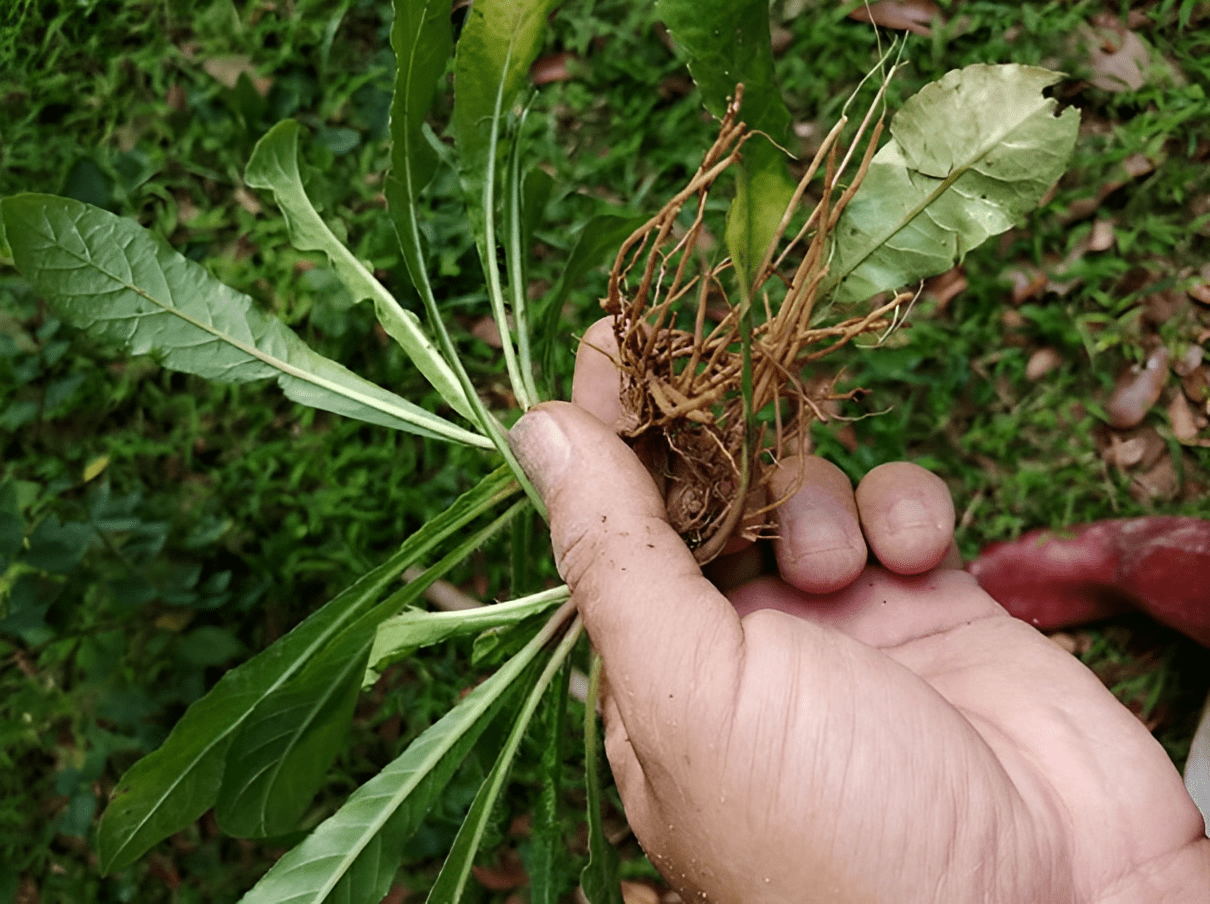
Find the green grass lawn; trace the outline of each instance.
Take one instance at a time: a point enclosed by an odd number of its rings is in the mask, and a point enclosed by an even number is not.
[[[368,568],[492,467],[491,458],[292,405],[273,385],[217,386],[99,346],[65,324],[0,259],[0,563],[27,541],[32,554],[0,576],[0,902],[235,901],[295,838],[248,842],[221,837],[209,815],[131,868],[102,879],[89,846],[96,819],[121,771],[162,740],[181,713],[228,668],[263,648]],[[1210,13],[1192,0],[1050,3],[952,2],[937,7],[908,39],[905,68],[890,90],[892,107],[948,70],[977,62],[1027,62],[1069,72],[1054,94],[1082,111],[1081,133],[1069,173],[1028,222],[970,255],[960,270],[926,285],[905,327],[876,349],[854,348],[828,363],[868,395],[815,433],[818,447],[856,478],[878,463],[909,457],[939,472],[955,494],[963,553],[1034,528],[1149,513],[1210,516],[1210,432],[1205,423],[1209,367],[1191,357],[1136,428],[1111,430],[1104,413],[1118,375],[1162,344],[1177,361],[1210,339]],[[392,71],[389,4],[367,0],[203,0],[84,0],[62,5],[16,0],[0,10],[0,196],[31,190],[64,194],[133,218],[289,323],[321,352],[426,408],[441,402],[318,255],[293,250],[271,199],[245,187],[240,174],[256,140],[283,117],[307,126],[302,152],[309,195],[390,290],[418,312],[382,198]],[[534,197],[543,203],[530,263],[534,295],[558,281],[577,229],[595,215],[652,213],[690,176],[715,129],[647,3],[573,0],[552,19],[547,57],[558,77],[537,89],[528,122]],[[796,153],[809,155],[879,53],[875,29],[822,0],[775,2],[777,70],[796,122]],[[1135,616],[1078,632],[1079,651],[1181,762],[1209,679],[1192,644]],[[312,825],[440,714],[475,677],[468,645],[454,644],[418,656],[362,700],[348,745],[308,820]],[[483,397],[502,412],[512,403],[495,351],[476,328],[487,313],[480,270],[451,173],[432,186],[424,219],[435,284]],[[400,886],[423,891],[490,761],[472,761],[410,849]],[[570,295],[561,316],[550,387],[564,396],[577,332],[598,315],[605,273],[595,270]],[[521,768],[495,843],[497,879],[519,849],[537,781]],[[507,548],[485,548],[453,577],[477,597],[508,589]],[[568,842],[579,849],[576,792],[567,792]],[[630,876],[654,876],[621,832]],[[435,126],[449,116],[449,97],[438,102]]]

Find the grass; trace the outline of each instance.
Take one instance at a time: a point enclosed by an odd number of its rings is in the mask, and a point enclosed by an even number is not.
[[[0,901],[235,901],[289,839],[250,843],[220,838],[207,818],[132,869],[102,880],[89,860],[89,828],[120,771],[163,738],[181,712],[227,668],[282,634],[485,472],[489,459],[296,408],[269,386],[215,387],[97,347],[59,322],[10,270],[0,269],[0,560],[27,534],[36,565],[0,574],[0,802]],[[966,260],[966,288],[950,300],[923,295],[907,328],[878,350],[849,353],[844,378],[871,391],[853,422],[818,429],[817,444],[855,477],[882,461],[910,457],[940,472],[955,493],[964,553],[1035,527],[1154,512],[1210,517],[1210,450],[1176,441],[1161,404],[1145,420],[1178,480],[1152,493],[1142,471],[1106,465],[1104,405],[1118,372],[1160,340],[1179,354],[1210,325],[1210,314],[1182,293],[1209,255],[1210,59],[1205,14],[1189,2],[945,3],[929,37],[913,37],[893,105],[948,69],[979,61],[1040,63],[1073,73],[1058,97],[1081,108],[1085,122],[1070,173],[1028,223]],[[239,176],[255,139],[282,116],[298,117],[312,132],[303,149],[309,192],[392,289],[413,308],[381,196],[391,72],[386,5],[366,0],[186,4],[180,0],[83,0],[64,11],[22,0],[0,15],[0,195],[26,190],[65,193],[135,218],[291,323],[326,354],[429,408],[438,404],[360,306],[353,308],[320,259],[291,250],[272,204],[245,190]],[[532,151],[550,177],[530,267],[535,288],[556,282],[576,228],[596,214],[650,212],[692,171],[714,135],[682,68],[642,3],[570,2],[553,24],[550,51],[571,53],[570,78],[541,89],[529,120]],[[1191,645],[1137,617],[1080,632],[1081,656],[1151,725],[1179,763],[1208,680]],[[468,685],[469,649],[454,646],[416,657],[366,698],[316,817],[382,765]],[[814,123],[830,124],[876,53],[875,32],[823,3],[786,1],[779,75],[808,148]],[[432,270],[476,379],[498,409],[509,402],[492,348],[469,331],[485,313],[477,262],[448,176],[435,184],[425,218]],[[1100,89],[1081,30],[1100,15],[1130,24],[1163,60],[1136,91]],[[486,764],[474,763],[414,846],[400,883],[424,888]],[[566,302],[557,342],[570,353],[576,332],[595,316],[604,274],[593,271]],[[508,584],[507,554],[489,549],[456,579],[483,596]],[[1013,303],[1013,274],[1042,274],[1043,291]],[[536,789],[522,769],[510,805],[524,815]],[[1030,359],[1047,348],[1060,364],[1041,377],[1029,376]],[[1094,223],[1111,223],[1113,246],[1090,250]],[[551,375],[558,394],[567,393],[567,354]],[[525,850],[502,822],[497,848]],[[575,792],[568,792],[568,837],[575,839]],[[630,874],[651,875],[632,855]]]

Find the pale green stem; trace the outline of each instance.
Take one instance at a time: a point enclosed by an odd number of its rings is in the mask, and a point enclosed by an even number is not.
[[[496,261],[495,192],[497,163],[496,158],[499,140],[499,126],[502,115],[504,83],[503,77],[498,86],[494,112],[491,121],[482,197],[484,224],[484,236],[479,251],[494,319],[497,323],[505,363],[511,387],[520,407],[527,411],[537,399],[530,396],[526,382],[522,378],[513,344],[512,333],[509,325],[505,298]],[[512,43],[504,63],[506,71],[511,58]]]
[[[511,298],[511,305],[517,338],[521,380],[530,399],[530,405],[522,405],[526,409],[541,399],[533,377],[533,364],[530,343],[529,315],[524,263],[523,232],[523,206],[521,168],[520,137],[528,111],[528,107],[521,115],[510,155],[509,173],[507,181],[506,226],[508,237],[506,248],[506,261]]]

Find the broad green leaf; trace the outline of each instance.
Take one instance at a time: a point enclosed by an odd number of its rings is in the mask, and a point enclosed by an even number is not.
[[[580,880],[581,888],[589,904],[623,904],[620,890],[619,873],[620,859],[617,851],[606,838],[601,821],[601,794],[602,780],[597,708],[602,670],[602,659],[594,654],[590,677],[588,700],[585,709],[585,768],[589,861],[582,871]]]
[[[486,526],[470,534],[431,568],[348,625],[319,652],[294,679],[264,698],[241,726],[228,755],[216,812],[222,829],[236,835],[273,835],[291,830],[320,786],[346,732],[377,626],[388,617],[416,601],[430,584],[503,529],[527,502],[521,500]]]
[[[216,816],[223,832],[236,837],[265,837],[292,831],[326,778],[328,770],[344,743],[357,699],[362,689],[361,678],[365,668],[364,656],[347,658],[335,668],[316,669],[321,660],[330,658],[321,654],[302,673],[261,700],[237,731],[228,754],[216,806]]]
[[[452,49],[452,31],[449,0],[395,0],[391,42],[396,59],[396,79],[391,108],[392,171],[396,178],[407,180],[408,195],[413,202],[431,179],[438,165],[438,155],[424,133],[425,120]]]
[[[567,855],[559,815],[559,802],[561,798],[567,726],[570,668],[566,663],[562,672],[555,680],[552,692],[545,698],[535,733],[537,746],[542,752],[538,768],[540,790],[532,812],[530,845],[521,851],[530,880],[530,904],[557,904],[568,888]]]
[[[378,904],[394,877],[405,841],[413,833],[488,723],[499,713],[513,692],[526,685],[526,672],[554,632],[554,625],[538,633],[525,649],[467,695],[461,702],[411,744],[399,758],[355,792],[336,814],[323,822],[301,843],[282,857],[242,900],[240,904],[318,904],[329,899],[348,904]]]
[[[206,696],[192,705],[160,748],[137,762],[121,779],[99,824],[97,846],[102,868],[106,872],[129,865],[154,844],[191,823],[216,802],[227,751],[234,733],[262,701],[284,686],[345,629],[373,608],[379,595],[409,566],[437,544],[515,492],[517,487],[506,470],[500,468],[462,496],[451,507],[411,536],[389,560],[372,570],[266,650],[225,675]]]
[[[320,251],[327,255],[336,273],[357,301],[372,300],[377,318],[388,334],[392,336],[420,371],[454,409],[468,418],[472,417],[471,409],[452,370],[422,328],[416,316],[402,308],[370,272],[329,229],[307,197],[298,166],[297,146],[300,124],[286,119],[275,126],[258,141],[245,171],[245,180],[249,186],[271,191],[286,220],[291,242],[297,249]]]
[[[4,199],[0,206],[18,270],[52,303],[63,318],[98,338],[118,342],[133,354],[156,354],[166,367],[225,382],[275,378],[287,396],[297,402],[383,426],[484,447],[491,442],[392,394],[313,351],[280,321],[258,310],[250,299],[213,278],[202,266],[181,256],[136,223],[74,200],[45,195],[25,194]]]
[[[551,681],[560,670],[581,634],[582,624],[577,618],[549,659],[513,721],[513,726],[492,770],[476,795],[427,899],[430,904],[459,904],[476,855],[496,803],[505,785],[513,763],[532,718],[542,700]]]
[[[768,0],[659,0],[655,10],[688,58],[689,69],[702,94],[704,104],[710,112],[721,119],[739,83],[745,87],[739,119],[768,138],[754,136],[745,146],[735,201],[729,211],[726,233],[727,248],[745,286],[750,284],[796,187],[789,177],[786,154],[778,148],[789,141],[791,118],[774,75]]]
[[[567,599],[569,592],[565,585],[514,600],[462,611],[436,612],[410,608],[384,621],[378,626],[369,657],[370,669],[366,674],[365,683],[374,680],[379,672],[388,665],[405,658],[420,648],[438,643],[453,637],[517,623]]]
[[[541,47],[546,21],[557,0],[479,0],[471,8],[458,41],[455,65],[455,103],[452,127],[458,149],[463,179],[481,187],[496,146],[496,133],[500,115],[508,110],[523,87],[527,86],[529,69]],[[479,206],[479,192],[473,189],[467,192]]]
[[[1062,74],[1025,65],[979,65],[953,71],[920,91],[891,119],[891,140],[878,151],[863,182],[837,224],[828,287],[835,287],[834,300],[843,303],[859,302],[877,294],[947,270],[985,240],[1019,223],[1064,171],[1078,133],[1079,113],[1072,107],[1057,115],[1057,101],[1043,96],[1042,90],[1062,79]]]

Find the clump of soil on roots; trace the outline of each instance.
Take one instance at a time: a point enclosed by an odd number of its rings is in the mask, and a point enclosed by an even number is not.
[[[713,266],[698,262],[708,193],[721,175],[740,160],[743,145],[756,134],[738,120],[742,85],[722,120],[719,136],[690,182],[621,246],[612,269],[603,309],[612,316],[617,346],[616,365],[622,374],[622,436],[631,443],[664,492],[670,520],[702,564],[716,557],[733,534],[754,539],[768,533],[764,515],[781,502],[766,491],[777,462],[801,449],[812,419],[825,419],[824,403],[854,397],[860,390],[836,394],[835,380],[804,382],[803,370],[863,333],[888,333],[909,293],[874,306],[868,313],[828,326],[812,326],[813,318],[826,302],[829,254],[836,222],[861,183],[881,133],[882,121],[868,114],[847,147],[839,141],[844,119],[832,130],[804,173],[775,237],[755,271],[748,302],[736,297],[730,259]],[[786,234],[820,169],[824,174],[813,209],[787,242]],[[864,141],[861,160],[847,185],[842,185],[842,175]]]

